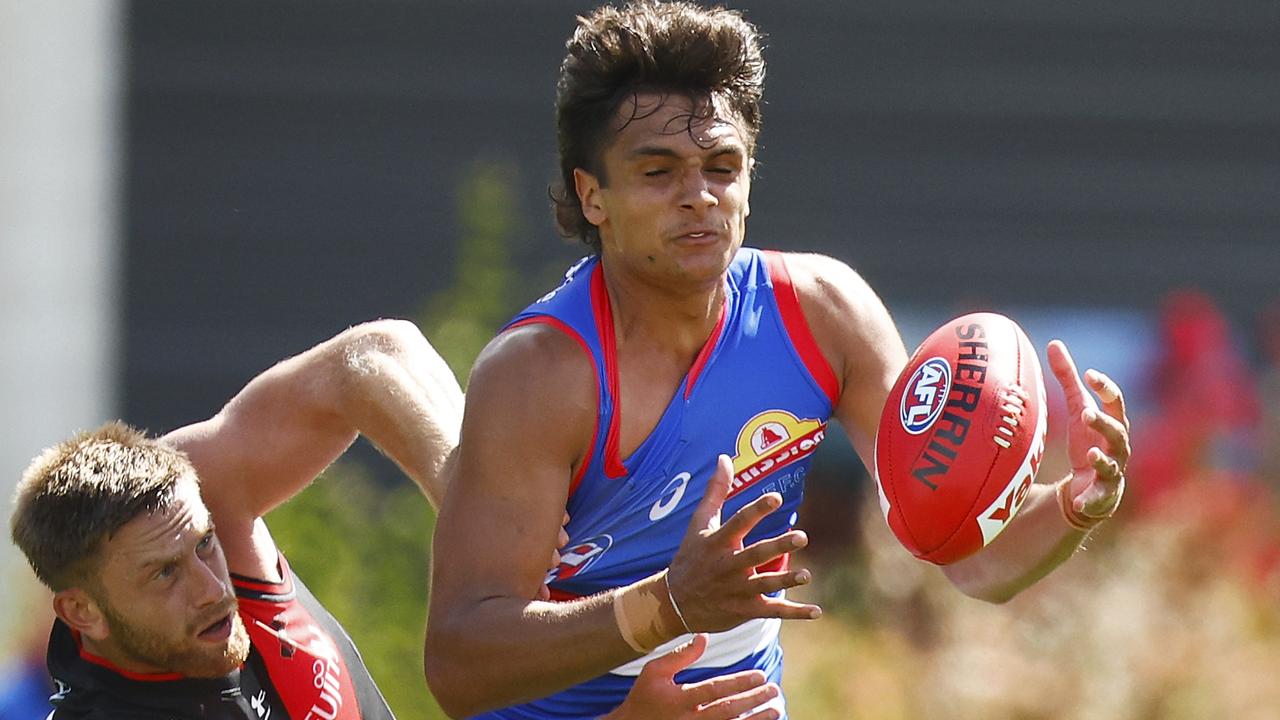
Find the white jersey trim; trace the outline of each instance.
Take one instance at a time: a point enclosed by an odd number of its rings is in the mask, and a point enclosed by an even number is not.
[[[708,634],[708,646],[702,657],[688,667],[692,668],[706,668],[727,667],[766,649],[777,640],[780,630],[781,618],[756,618],[727,631]],[[638,676],[643,668],[649,661],[667,653],[692,639],[693,634],[685,634],[663,644],[647,655],[613,669],[610,673],[625,676]]]

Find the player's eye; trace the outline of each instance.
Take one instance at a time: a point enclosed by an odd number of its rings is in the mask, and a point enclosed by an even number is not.
[[[175,562],[170,562],[160,567],[154,575],[155,579],[162,580],[168,579],[176,575],[178,568],[178,564]]]
[[[197,552],[202,554],[208,552],[213,546],[215,537],[213,531],[209,531],[199,540],[197,547]]]
[[[647,177],[656,177],[667,174],[668,170],[664,168],[658,168],[654,169],[650,169],[643,174]]]

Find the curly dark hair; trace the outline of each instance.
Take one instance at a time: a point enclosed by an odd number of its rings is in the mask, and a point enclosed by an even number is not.
[[[761,101],[765,71],[760,32],[739,13],[722,7],[704,8],[691,3],[641,0],[619,8],[604,5],[585,17],[579,17],[577,30],[567,42],[557,87],[556,121],[561,177],[551,188],[558,230],[566,237],[579,238],[597,254],[601,243],[598,229],[585,218],[574,184],[574,168],[583,168],[607,184],[601,159],[611,121],[622,102],[630,98],[637,109],[636,94],[651,91],[688,96],[698,110],[689,119],[690,125],[711,116],[721,102],[742,126],[749,154],[753,154],[761,123]]]

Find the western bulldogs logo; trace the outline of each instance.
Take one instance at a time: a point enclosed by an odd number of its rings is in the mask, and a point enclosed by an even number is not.
[[[934,357],[924,362],[912,376],[903,391],[900,407],[900,419],[903,427],[909,434],[918,435],[929,429],[941,413],[951,385],[951,367],[942,357]]]
[[[562,553],[559,565],[548,572],[544,582],[548,584],[557,580],[561,581],[566,580],[587,569],[597,561],[613,545],[613,538],[608,534],[602,534],[583,541],[570,544]]]
[[[785,426],[778,421],[764,423],[752,433],[751,442],[752,448],[758,455],[762,455],[782,442],[791,439],[791,435]]]

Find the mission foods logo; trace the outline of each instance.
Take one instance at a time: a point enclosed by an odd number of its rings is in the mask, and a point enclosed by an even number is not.
[[[825,436],[826,423],[815,419],[800,419],[785,410],[771,410],[755,415],[741,428],[736,442],[736,453],[733,459],[734,477],[730,487],[729,497],[735,495],[770,473],[804,458],[813,453]]]
[[[941,413],[951,385],[951,370],[949,365],[942,357],[935,357],[924,362],[915,372],[906,386],[901,398],[900,411],[901,424],[908,433],[915,435],[921,434],[930,428]]]

